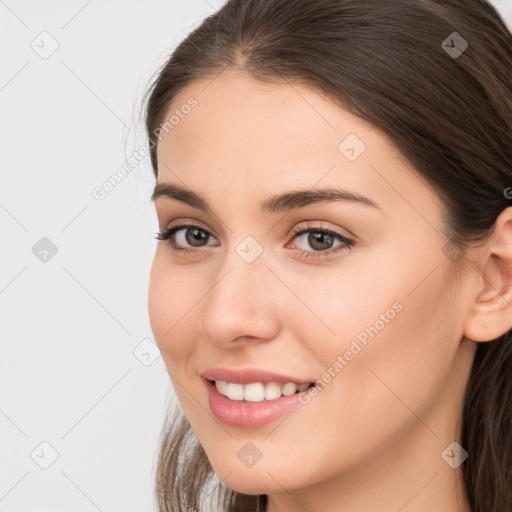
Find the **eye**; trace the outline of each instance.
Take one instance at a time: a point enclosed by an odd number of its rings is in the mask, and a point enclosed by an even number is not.
[[[301,256],[308,257],[325,257],[330,256],[340,250],[349,249],[354,245],[354,241],[333,230],[325,228],[322,225],[318,226],[312,226],[307,223],[307,226],[297,226],[292,232],[293,240],[297,240],[303,244],[312,248],[314,250],[302,249]],[[333,245],[337,240],[339,245]]]
[[[212,236],[208,231],[198,226],[190,224],[183,224],[179,225],[171,226],[156,234],[156,240],[167,240],[172,250],[183,254],[195,252],[194,248],[202,248],[208,240],[208,238]],[[189,243],[192,249],[182,246]]]
[[[293,229],[289,236],[292,236],[292,240],[296,239],[305,244],[310,246],[312,250],[302,248],[301,256],[308,257],[327,257],[343,249],[349,249],[355,245],[354,241],[331,229],[328,229],[322,226],[311,226],[308,222]],[[199,226],[191,224],[181,224],[170,226],[156,235],[156,240],[167,240],[170,246],[172,251],[182,254],[194,253],[199,249],[208,245],[208,239],[213,237],[207,230]],[[338,245],[333,244],[338,241]]]

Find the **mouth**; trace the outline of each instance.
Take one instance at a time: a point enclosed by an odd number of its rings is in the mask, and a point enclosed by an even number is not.
[[[210,385],[215,387],[220,394],[233,401],[246,402],[260,402],[277,400],[283,397],[291,396],[307,390],[312,387],[315,387],[315,383],[304,383],[298,384],[290,382],[286,383],[270,382],[252,382],[244,384],[229,382],[221,380],[214,380],[206,379]]]

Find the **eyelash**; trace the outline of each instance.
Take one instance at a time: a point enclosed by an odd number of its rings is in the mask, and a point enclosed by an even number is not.
[[[312,227],[308,226],[299,226],[293,229],[290,235],[292,240],[305,233],[312,232],[326,234],[331,236],[343,243],[333,248],[322,251],[302,250],[301,256],[318,258],[329,257],[341,250],[350,249],[355,245],[354,241],[333,230],[317,226]],[[174,237],[176,232],[186,228],[198,229],[211,236],[210,232],[199,226],[191,224],[180,224],[171,226],[162,231],[158,232],[155,238],[158,240],[166,240],[173,251],[183,255],[193,253],[200,249],[192,249],[184,248],[176,244]]]

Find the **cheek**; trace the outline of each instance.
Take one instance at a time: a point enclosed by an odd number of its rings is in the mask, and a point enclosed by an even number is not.
[[[148,292],[148,309],[151,327],[157,344],[168,367],[168,362],[188,357],[193,350],[190,340],[192,329],[197,327],[197,321],[193,322],[194,314],[193,306],[198,304],[203,293],[199,284],[200,278],[197,273],[195,277],[176,265],[170,265],[166,260],[164,247],[158,247],[152,264]]]
[[[316,396],[324,395],[325,399],[318,399],[317,405],[339,403],[339,430],[348,427],[346,411],[351,411],[351,432],[355,422],[359,432],[369,433],[379,424],[389,421],[388,428],[393,429],[407,417],[414,418],[404,404],[416,411],[427,410],[448,380],[460,340],[461,328],[461,316],[457,312],[445,267],[439,262],[438,268],[428,276],[436,262],[426,266],[420,261],[406,261],[394,258],[385,262],[383,258],[365,266],[370,270],[362,273],[360,268],[346,268],[337,275],[331,270],[330,279],[322,278],[317,269],[314,280],[310,275],[294,276],[295,292],[311,310],[297,316],[297,304],[287,307],[290,319],[295,309],[297,334],[307,347],[311,361],[319,362],[324,371],[320,380],[326,384]],[[326,414],[337,416],[336,410],[330,409]]]
[[[297,340],[301,340],[315,361],[320,361],[322,366],[327,368],[335,362],[338,356],[353,348],[353,353],[347,354],[348,358],[355,361],[354,352],[359,351],[359,355],[363,354],[364,348],[369,346],[371,340],[382,336],[399,315],[403,315],[403,308],[400,303],[402,298],[399,284],[385,282],[391,272],[377,272],[376,266],[365,265],[369,270],[360,271],[363,265],[357,262],[351,262],[336,269],[315,267],[310,269],[304,268],[301,273],[288,271],[282,273],[284,282],[293,283],[294,296],[282,301],[280,312],[288,314],[282,323],[291,328]],[[360,345],[359,350],[354,343],[354,339]]]

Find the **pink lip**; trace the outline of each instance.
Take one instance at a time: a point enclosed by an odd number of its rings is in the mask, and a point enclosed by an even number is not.
[[[265,383],[272,382],[276,382],[280,384],[292,383],[299,384],[310,383],[315,382],[315,379],[310,380],[306,380],[291,376],[250,368],[235,370],[237,369],[221,368],[212,368],[206,370],[200,374],[205,379],[210,380],[220,380],[233,383],[248,384],[246,383],[259,382]]]
[[[264,400],[260,402],[237,401],[228,399],[227,397],[219,393],[215,386],[211,381],[204,379],[208,391],[209,405],[215,417],[225,424],[235,427],[242,428],[257,428],[262,427],[284,416],[300,405],[299,396],[302,393],[306,394],[307,390],[302,392],[272,400]],[[286,382],[293,382],[293,380],[289,380]]]

